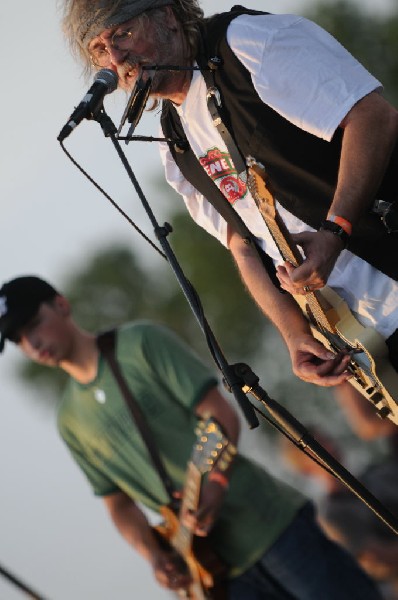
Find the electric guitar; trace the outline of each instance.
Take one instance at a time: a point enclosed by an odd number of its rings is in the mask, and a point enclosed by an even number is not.
[[[293,296],[310,323],[313,335],[334,353],[349,352],[352,357],[348,367],[352,375],[349,381],[362,395],[370,401],[381,418],[388,418],[398,425],[398,375],[389,361],[387,346],[384,339],[376,330],[364,326],[354,317],[345,301],[330,287],[326,286],[320,290]],[[296,267],[303,263],[303,258],[278,212],[275,205],[275,199],[267,186],[267,179],[264,166],[251,157],[248,160],[248,186],[254,200],[276,244],[283,259]]]
[[[224,587],[221,582],[226,573],[226,567],[215,554],[209,544],[207,538],[196,537],[181,521],[180,517],[183,511],[188,510],[194,511],[198,508],[201,484],[203,475],[212,469],[217,461],[225,461],[225,467],[232,458],[235,448],[231,451],[228,447],[228,441],[224,436],[219,427],[211,418],[198,424],[197,432],[197,440],[190,460],[187,467],[186,477],[180,506],[179,515],[169,506],[162,507],[160,511],[165,521],[154,528],[156,533],[160,534],[161,542],[175,550],[182,559],[191,576],[192,582],[188,589],[179,591],[179,595],[190,600],[222,600],[226,599]]]

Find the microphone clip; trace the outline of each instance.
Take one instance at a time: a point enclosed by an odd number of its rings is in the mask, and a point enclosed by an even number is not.
[[[125,139],[126,144],[131,140],[135,130],[141,118],[149,97],[153,81],[156,71],[156,67],[150,67],[150,69],[146,69],[143,67],[138,77],[125,109],[123,113],[119,127],[117,131],[117,136],[119,136],[126,122],[126,121],[131,124]],[[143,71],[148,70],[149,74],[145,82],[143,79]]]

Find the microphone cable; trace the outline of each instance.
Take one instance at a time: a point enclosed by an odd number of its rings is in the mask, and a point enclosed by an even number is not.
[[[156,252],[166,260],[168,260],[166,256],[138,226],[119,205],[89,174],[77,161],[69,152],[62,141],[60,141],[61,148],[69,159],[76,167],[94,186],[112,205],[127,221],[137,232],[144,239],[149,243]],[[151,138],[151,141],[163,141],[163,138]]]

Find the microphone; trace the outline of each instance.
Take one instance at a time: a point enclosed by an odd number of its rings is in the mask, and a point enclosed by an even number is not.
[[[57,139],[60,143],[80,124],[83,119],[90,119],[94,118],[101,107],[105,95],[116,90],[118,82],[118,76],[112,69],[102,69],[94,76],[94,82],[82,100],[69,117],[68,121],[62,129]]]

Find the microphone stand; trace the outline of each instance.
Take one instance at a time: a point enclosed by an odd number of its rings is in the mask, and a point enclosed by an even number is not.
[[[146,211],[154,229],[155,234],[191,308],[206,338],[211,353],[216,363],[223,375],[225,386],[235,397],[251,429],[257,427],[259,423],[252,404],[245,394],[249,393],[266,408],[273,419],[266,419],[304,451],[308,448],[319,462],[332,473],[379,517],[394,533],[398,535],[398,520],[378,499],[335,459],[313,438],[305,427],[286,409],[270,397],[259,384],[259,378],[253,372],[247,364],[239,363],[232,365],[228,364],[206,319],[200,300],[196,291],[185,275],[167,239],[172,230],[171,226],[167,223],[160,227],[150,206],[121,147],[117,137],[117,129],[110,118],[102,108],[95,118],[100,124],[105,136],[110,138]]]
[[[238,363],[234,365],[237,375],[241,377],[244,384],[243,391],[252,395],[265,406],[269,413],[282,428],[282,432],[294,442],[297,446],[305,452],[308,448],[320,464],[328,470],[375,513],[394,533],[398,535],[398,519],[362,484],[346,469],[320,444],[315,440],[304,426],[284,407],[269,397],[267,393],[259,384],[259,377],[245,363]]]
[[[19,579],[13,574],[5,568],[0,565],[0,574],[6,579],[17,587],[21,591],[25,593],[27,597],[31,598],[33,600],[45,600],[45,598]]]
[[[95,118],[101,126],[105,136],[110,138],[121,160],[151,222],[156,236],[165,253],[166,257],[199,324],[205,336],[214,359],[222,372],[223,376],[239,405],[251,429],[257,427],[259,423],[253,407],[243,392],[240,380],[226,360],[205,317],[199,298],[196,291],[186,277],[167,239],[172,230],[170,224],[164,223],[163,227],[159,226],[155,216],[141,188],[117,138],[117,131],[116,127],[103,108]]]

